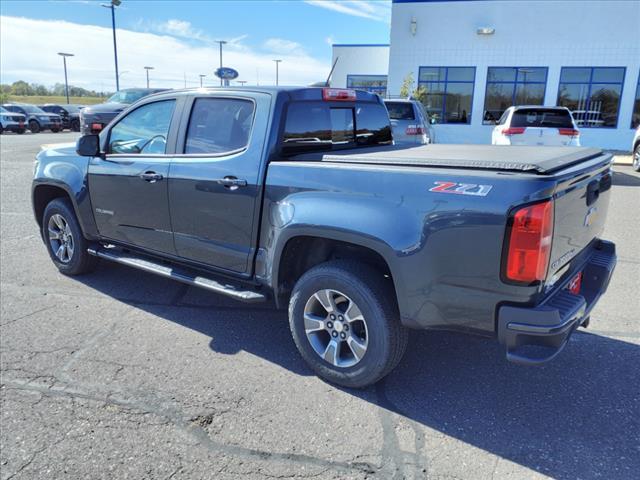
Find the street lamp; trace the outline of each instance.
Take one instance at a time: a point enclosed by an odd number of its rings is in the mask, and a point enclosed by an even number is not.
[[[206,74],[199,74],[200,80],[200,88],[204,87],[203,86],[203,78],[206,77]]]
[[[69,103],[69,96],[68,83],[67,70],[66,61],[66,57],[71,57],[75,54],[60,52],[57,54],[63,57],[64,70],[65,78],[65,87],[66,101],[68,105]]]
[[[222,46],[227,43],[227,41],[221,40],[217,40],[216,43],[219,43],[219,52],[220,63],[219,65],[221,69],[223,67],[222,54]],[[220,86],[223,86],[223,80],[224,79],[220,78]]]
[[[149,71],[154,69],[154,67],[150,66],[144,66],[146,67],[142,67],[146,70],[146,78],[147,90],[149,87]]]
[[[276,66],[276,80],[275,85],[278,86],[279,82],[279,63],[283,61],[280,59],[274,59],[273,61],[275,62]]]
[[[101,4],[101,6],[107,8],[111,9],[112,23],[113,38],[114,52],[115,65],[116,87],[116,91],[119,91],[119,82],[118,67],[117,48],[116,37],[115,14],[115,7],[117,7],[121,4],[121,0],[111,0],[109,4]]]

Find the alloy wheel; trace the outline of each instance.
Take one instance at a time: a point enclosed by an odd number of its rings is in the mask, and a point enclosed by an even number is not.
[[[307,338],[316,354],[335,367],[344,368],[352,367],[361,361],[367,350],[369,337],[366,321],[361,311],[354,301],[339,291],[331,289],[325,289],[316,292],[306,302],[304,310],[304,325]]]
[[[61,214],[54,214],[49,218],[48,227],[48,234],[50,246],[55,256],[63,263],[69,263],[73,257],[74,249],[74,239],[69,224]]]

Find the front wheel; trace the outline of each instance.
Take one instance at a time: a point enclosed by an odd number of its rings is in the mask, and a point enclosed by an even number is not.
[[[84,237],[72,206],[68,200],[63,198],[58,198],[51,201],[45,209],[42,224],[42,234],[50,256],[53,262],[61,273],[68,275],[78,275],[92,271],[97,263],[97,258],[87,253],[88,243]]]
[[[33,133],[39,133],[40,131],[40,125],[37,121],[33,120],[32,120],[28,123],[29,126],[29,130]]]
[[[401,360],[407,345],[407,330],[400,324],[392,285],[379,271],[365,264],[341,260],[328,262],[315,267],[304,274],[295,285],[289,305],[289,322],[295,343],[302,357],[319,376],[328,381],[342,386],[360,388],[373,384],[389,373]]]
[[[640,172],[640,144],[635,147],[633,154],[633,169]]]

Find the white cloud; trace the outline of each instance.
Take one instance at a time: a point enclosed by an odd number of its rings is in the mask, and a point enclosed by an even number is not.
[[[323,8],[347,15],[355,16],[383,22],[390,23],[391,9],[391,4],[389,0],[304,0],[307,4],[318,7]]]
[[[0,56],[2,60],[1,83],[10,83],[20,79],[30,82],[51,85],[64,82],[62,62],[56,52],[67,51],[76,54],[67,61],[70,84],[96,90],[113,91],[115,87],[112,35],[112,29],[55,20],[38,20],[25,18],[2,16],[0,20]],[[184,85],[183,75],[187,75],[187,86],[199,86],[198,74],[208,74],[204,84],[218,84],[212,72],[218,67],[218,46],[205,42],[197,46],[185,39],[193,30],[189,22],[174,20],[164,34],[117,29],[119,68],[121,74],[121,88],[145,86],[144,65],[156,67],[150,74],[152,86],[180,88]],[[292,85],[305,85],[325,78],[330,68],[329,62],[321,61],[307,54],[299,44],[283,39],[272,39],[271,48],[281,48],[277,53],[283,61],[280,65],[280,83]],[[224,65],[234,67],[240,74],[239,79],[255,84],[258,77],[261,84],[274,84],[275,70],[271,55],[242,45],[243,35],[224,47]]]
[[[267,51],[278,54],[285,54],[305,55],[305,51],[303,46],[297,42],[279,38],[269,38],[264,42],[263,47]]]

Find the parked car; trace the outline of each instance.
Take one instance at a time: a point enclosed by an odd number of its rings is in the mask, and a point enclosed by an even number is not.
[[[23,104],[13,103],[11,104],[4,104],[2,107],[11,112],[21,114],[25,116],[27,123],[27,128],[33,133],[37,133],[43,130],[50,130],[54,133],[61,131],[62,127],[61,119],[59,115],[48,113],[33,105],[29,104]]]
[[[603,116],[602,112],[595,110],[573,110],[572,115],[576,125],[582,127],[600,127],[605,126],[605,119]],[[614,120],[615,123],[615,117]]]
[[[425,144],[434,143],[434,133],[429,122],[422,103],[416,100],[398,99],[385,99],[384,102],[387,108],[393,131],[393,137],[395,144]]]
[[[492,145],[523,145],[546,146],[580,146],[580,133],[573,119],[570,111],[564,107],[516,106],[510,106],[503,114],[492,132]]]
[[[640,171],[640,126],[638,126],[635,132],[634,138],[632,144],[632,151],[633,159],[632,164],[635,171]]]
[[[3,107],[0,107],[0,134],[6,131],[11,131],[19,134],[23,134],[26,129],[26,117],[19,113],[10,112]]]
[[[105,103],[88,106],[81,109],[80,114],[80,120],[81,130],[83,134],[94,133],[98,133],[114,118],[127,107],[131,104],[144,97],[151,94],[164,91],[167,89],[153,89],[139,88],[137,89],[124,89],[117,92],[107,99]]]
[[[388,112],[379,96],[364,91],[324,88],[249,87],[172,91],[145,97],[122,113],[99,135],[84,135],[74,144],[56,146],[38,153],[32,189],[33,210],[51,260],[63,274],[78,275],[94,269],[98,258],[126,265],[246,302],[261,302],[271,297],[278,308],[288,309],[290,329],[302,358],[325,380],[349,387],[363,387],[379,380],[399,363],[407,344],[407,328],[463,330],[497,338],[506,348],[507,360],[531,365],[555,358],[577,327],[588,324],[591,310],[607,287],[616,262],[615,244],[600,239],[611,193],[611,154],[592,148],[443,145],[393,146]]]
[[[78,132],[80,131],[80,109],[76,105],[68,104],[61,105],[57,104],[46,104],[39,106],[43,111],[56,114],[61,117],[63,129],[69,129]]]

